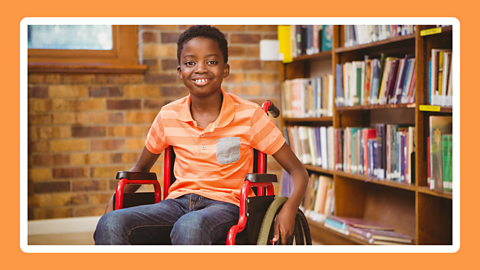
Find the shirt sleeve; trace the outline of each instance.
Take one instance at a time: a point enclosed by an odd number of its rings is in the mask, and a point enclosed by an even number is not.
[[[159,154],[163,152],[166,147],[168,147],[168,144],[166,143],[163,123],[162,118],[162,111],[160,111],[154,121],[148,133],[145,143],[146,148],[152,153],[155,154]]]
[[[252,118],[252,122],[250,131],[251,141],[251,146],[264,153],[268,155],[272,155],[276,153],[283,145],[285,143],[285,139],[280,130],[276,126],[272,119],[259,107],[257,107]]]

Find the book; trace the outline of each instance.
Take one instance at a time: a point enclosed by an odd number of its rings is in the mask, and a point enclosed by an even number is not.
[[[377,141],[377,178],[384,179],[386,179],[386,129],[386,125],[382,123],[380,123],[376,125]]]
[[[327,195],[329,188],[333,182],[333,178],[322,175],[319,175],[318,186],[315,203],[314,210],[314,212],[321,214],[324,214]]]
[[[452,116],[429,116],[430,138],[430,158],[431,182],[430,189],[441,192],[443,191],[443,169],[442,171],[443,163],[443,157],[442,150],[443,152],[442,141],[442,135],[448,134],[452,134]]]
[[[380,230],[393,231],[394,229],[393,227],[383,223],[371,220],[364,219],[360,218],[346,217],[332,216],[331,219],[343,224],[357,228],[370,229]]]
[[[324,225],[325,227],[341,233],[347,235],[349,235],[349,231],[347,229],[347,225],[344,223],[334,220],[334,216],[329,216],[331,217],[325,217],[324,221]]]
[[[302,126],[298,126],[298,131],[300,144],[301,152],[301,162],[304,164],[312,164],[310,150],[308,139],[308,132],[306,127]]]
[[[397,244],[401,243],[406,244],[413,244],[413,238],[409,236],[396,232],[392,231],[380,230],[369,229],[365,229],[348,226],[347,229],[349,231],[349,235],[364,241],[370,244],[386,244],[387,241],[390,244]]]
[[[333,25],[323,25],[322,30],[322,47],[321,51],[328,51],[332,50],[333,32]]]
[[[453,167],[453,158],[452,160],[453,152],[453,135],[449,134],[442,135],[443,158],[443,189],[447,191],[452,191],[452,185],[453,173],[452,175]]]
[[[280,53],[283,57],[283,63],[288,63],[293,61],[293,59],[291,53],[291,49],[290,26],[288,25],[279,25],[277,29],[278,38],[279,44],[279,49]]]

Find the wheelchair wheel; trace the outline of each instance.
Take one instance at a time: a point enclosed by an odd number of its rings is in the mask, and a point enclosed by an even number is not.
[[[274,228],[273,227],[276,215],[277,215],[286,201],[288,197],[278,197],[272,202],[267,211],[265,215],[261,226],[260,231],[258,236],[257,245],[265,245],[270,244],[269,240],[272,239],[273,235]],[[311,237],[310,232],[307,221],[301,210],[299,209],[295,218],[295,226],[293,235],[287,239],[287,244],[292,245],[294,240],[296,245],[305,245],[303,244],[311,245]]]

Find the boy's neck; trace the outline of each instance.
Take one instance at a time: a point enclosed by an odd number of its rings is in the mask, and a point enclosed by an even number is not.
[[[205,128],[211,123],[215,122],[219,115],[221,110],[223,100],[223,96],[221,90],[217,94],[206,97],[198,97],[190,94],[191,100],[190,109],[192,117],[197,123],[201,128]]]

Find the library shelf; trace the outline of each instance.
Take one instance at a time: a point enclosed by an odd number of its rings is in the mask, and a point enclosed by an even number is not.
[[[329,51],[325,51],[314,54],[308,55],[303,55],[293,58],[293,61],[301,61],[313,59],[327,59],[332,57],[332,52],[330,49]]]
[[[339,47],[334,49],[335,54],[336,53],[340,53],[354,51],[380,46],[388,45],[394,43],[400,42],[402,41],[415,40],[416,35],[417,34],[414,33],[395,37],[370,43],[351,46],[349,47]]]
[[[319,166],[308,165],[304,165],[305,168],[310,171],[326,174],[333,175],[336,173],[335,171],[327,169],[325,169]]]
[[[436,113],[452,113],[453,111],[453,107],[440,106],[430,105],[420,105],[419,108],[419,110],[423,112]]]
[[[366,175],[348,173],[340,171],[334,171],[335,175],[350,179],[361,181],[366,182],[364,183],[369,183],[387,186],[406,190],[415,191],[416,189],[415,184],[401,183],[401,182],[385,179],[380,179],[372,176]]]
[[[283,118],[284,123],[285,122],[292,123],[313,122],[331,122],[333,121],[333,117],[318,117],[316,118]]]
[[[445,191],[441,192],[436,191],[432,190],[428,187],[418,187],[418,191],[419,193],[428,194],[434,196],[451,200],[452,198],[452,192]]]
[[[417,106],[413,103],[414,104],[396,104],[376,105],[367,105],[347,106],[340,106],[336,107],[337,111],[359,110],[370,110],[383,109],[387,109],[412,108],[413,109]]]

